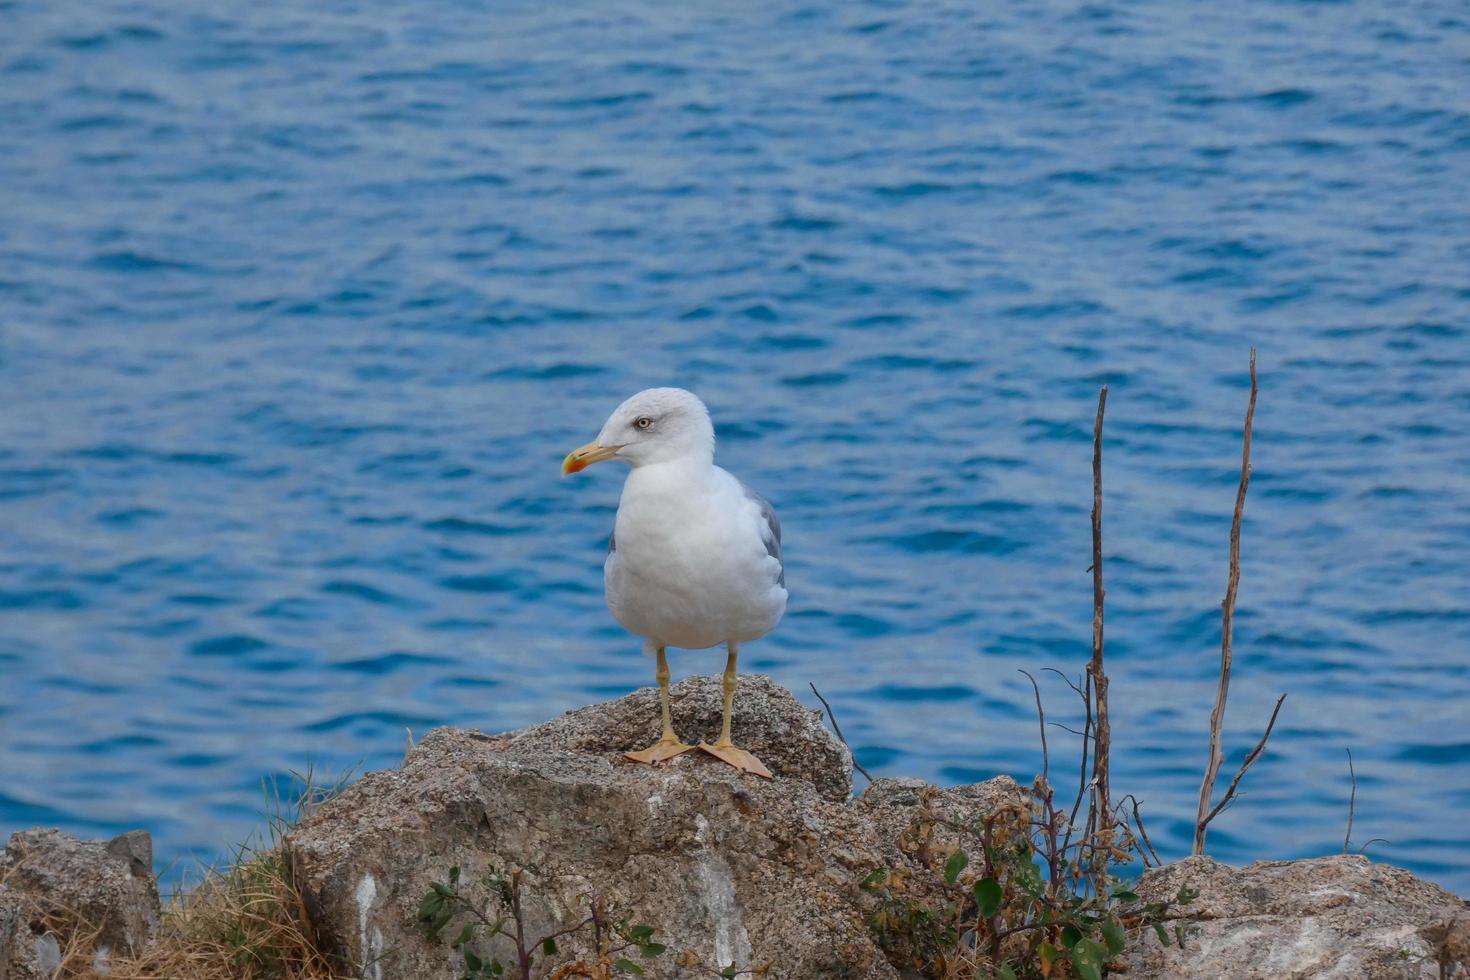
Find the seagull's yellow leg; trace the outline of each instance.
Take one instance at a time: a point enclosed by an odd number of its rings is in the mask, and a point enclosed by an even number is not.
[[[714,745],[701,742],[699,748],[741,771],[750,773],[770,779],[773,775],[756,756],[735,746],[731,739],[731,723],[734,693],[736,686],[736,669],[738,645],[731,643],[729,649],[723,681],[724,700],[721,737]]]
[[[625,758],[634,761],[651,764],[667,761],[696,747],[680,742],[674,732],[671,720],[669,685],[670,677],[665,648],[661,646],[657,648],[657,667],[656,676],[659,687],[662,713],[663,731],[661,738],[652,746],[642,751],[625,753]]]

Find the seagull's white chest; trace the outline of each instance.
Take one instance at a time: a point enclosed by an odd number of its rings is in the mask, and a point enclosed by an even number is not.
[[[696,648],[756,639],[773,629],[784,611],[788,593],[778,581],[782,564],[768,552],[762,538],[764,520],[759,503],[750,498],[737,480],[719,467],[668,464],[633,469],[625,485],[615,524],[614,545],[605,565],[606,598],[610,609],[624,627],[661,645]]]

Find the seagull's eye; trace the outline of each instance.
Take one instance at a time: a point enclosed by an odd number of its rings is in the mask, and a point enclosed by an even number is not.
[[[637,418],[634,423],[637,428],[644,430],[649,429],[653,424],[653,420],[649,417],[643,416]]]

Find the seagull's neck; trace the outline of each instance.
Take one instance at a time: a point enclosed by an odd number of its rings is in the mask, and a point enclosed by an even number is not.
[[[667,460],[639,465],[632,468],[625,483],[624,494],[655,495],[662,493],[688,494],[692,489],[701,488],[713,478],[716,471],[712,454],[692,453]]]

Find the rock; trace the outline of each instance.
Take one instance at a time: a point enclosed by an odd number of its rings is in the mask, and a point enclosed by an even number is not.
[[[745,675],[740,678],[732,724],[732,740],[756,753],[777,776],[807,782],[825,799],[844,802],[852,793],[852,758],[847,748],[824,729],[819,713],[802,707],[789,692],[762,675]],[[574,710],[550,722],[503,737],[513,737],[517,753],[598,756],[621,765],[621,753],[646,748],[661,734],[661,711],[656,688],[645,688],[616,700]],[[671,702],[676,731],[685,742],[716,741],[722,725],[723,691],[718,679],[691,677],[671,687]]]
[[[13,833],[0,857],[0,980],[38,980],[55,976],[64,955],[90,955],[100,969],[113,954],[139,954],[156,938],[161,906],[151,866],[151,840],[145,832],[135,831],[108,842],[82,841],[52,828]]]
[[[1465,976],[1470,976],[1470,902],[1453,916],[1420,929],[1420,935],[1434,952],[1436,960],[1447,974],[1454,975],[1453,970],[1459,966]]]
[[[1454,926],[1466,907],[1459,898],[1396,867],[1372,863],[1366,857],[1343,855],[1308,860],[1260,862],[1238,869],[1204,857],[1190,858],[1144,873],[1134,890],[1146,901],[1172,900],[1183,884],[1201,892],[1183,911],[1200,918],[1185,925],[1185,946],[1164,946],[1150,933],[1137,938],[1125,953],[1129,978],[1207,977],[1225,980],[1263,980],[1290,977],[1394,978],[1439,978],[1439,948],[1465,938]]]
[[[914,867],[936,848],[952,849],[957,835],[920,815],[937,812],[971,826],[990,808],[1017,803],[1021,790],[1004,776],[979,786],[935,791],[915,781],[882,780],[856,801],[851,798],[851,756],[791,694],[763,677],[746,675],[736,693],[735,741],[758,755],[776,775],[770,782],[740,773],[702,753],[688,753],[657,769],[625,761],[620,753],[650,745],[660,730],[657,693],[647,689],[525,730],[496,736],[455,729],[436,729],[408,754],[401,769],[370,774],[302,823],[287,839],[321,938],[364,977],[458,978],[464,959],[447,945],[460,925],[432,938],[418,916],[422,897],[455,866],[462,868],[461,891],[482,898],[479,878],[490,869],[522,872],[523,915],[533,938],[585,920],[591,895],[601,895],[616,918],[649,925],[667,953],[638,961],[650,978],[712,976],[710,969],[770,967],[774,977],[897,978],[866,925],[873,897],[859,885],[876,868]],[[673,687],[675,727],[687,742],[718,735],[721,694],[718,679],[690,678]],[[589,929],[559,939],[558,962],[594,957]],[[512,947],[500,940],[476,951],[512,963]]]

